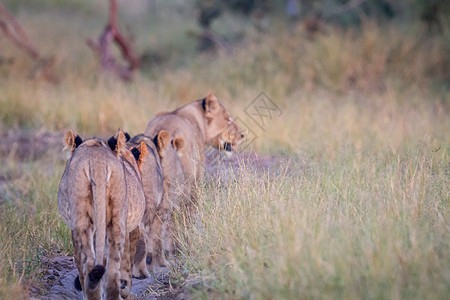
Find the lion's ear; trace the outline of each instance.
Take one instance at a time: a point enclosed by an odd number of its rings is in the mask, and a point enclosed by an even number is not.
[[[184,144],[184,140],[181,138],[178,137],[172,140],[172,144],[175,150],[178,151],[182,148],[183,148]]]
[[[65,135],[64,139],[64,143],[67,147],[72,149],[75,145],[75,135],[73,131],[72,130],[68,130]]]
[[[140,156],[141,154],[140,150],[136,147],[135,147],[131,149],[131,153],[132,153],[136,161],[139,162]]]
[[[117,156],[119,156],[121,151],[126,148],[126,138],[125,134],[121,131],[119,131],[118,135],[117,133],[117,138],[114,136],[110,137],[107,142],[107,143],[109,147],[114,153]]]
[[[126,149],[126,144],[127,140],[125,135],[123,131],[119,131],[117,139],[117,144],[116,148],[119,152],[125,149]]]
[[[140,155],[139,159],[142,160],[147,156],[148,156],[149,152],[146,144],[144,143],[146,142],[141,142],[140,145]]]
[[[213,94],[209,94],[208,96],[203,99],[202,106],[204,110],[207,117],[211,115],[210,114],[214,112],[218,109],[219,105],[218,101],[215,95]]]
[[[168,132],[164,130],[162,130],[158,133],[157,138],[157,144],[159,148],[161,150],[167,147],[167,146],[170,142],[170,140]]]
[[[82,139],[76,134],[71,130],[70,130],[68,131],[67,131],[64,138],[65,148],[67,148],[71,149],[72,153],[82,142]]]
[[[117,146],[117,139],[113,136],[108,139],[107,143],[110,149],[114,152],[116,156],[118,155],[117,148],[116,150]]]
[[[142,164],[144,163],[145,157],[149,155],[149,152],[147,146],[144,142],[141,142],[139,146],[139,156],[136,158],[135,156],[138,166],[138,167],[142,175]],[[133,150],[136,149],[135,147]]]

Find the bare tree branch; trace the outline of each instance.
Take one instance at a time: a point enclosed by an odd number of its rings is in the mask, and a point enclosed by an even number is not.
[[[118,9],[116,0],[109,0],[110,4],[110,11],[109,20],[103,32],[99,37],[98,42],[94,42],[92,39],[88,39],[87,42],[88,46],[100,55],[101,64],[104,69],[117,73],[123,80],[132,80],[133,73],[139,66],[139,60],[131,47],[130,42],[120,33],[117,21],[117,15]],[[109,48],[113,42],[116,44],[121,52],[122,57],[129,65],[122,65],[117,62]]]
[[[41,58],[39,54],[35,47],[33,47],[27,35],[20,25],[16,20],[6,9],[4,5],[0,1],[0,27],[7,38],[19,47],[28,53],[32,58],[37,59]],[[13,33],[9,28],[8,23],[10,24],[14,31]],[[6,20],[4,22],[2,18]]]

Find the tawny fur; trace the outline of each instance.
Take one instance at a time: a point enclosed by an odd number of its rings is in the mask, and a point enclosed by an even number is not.
[[[116,141],[116,146],[113,152],[119,157],[123,164],[124,175],[126,184],[126,192],[128,203],[127,228],[127,233],[125,241],[125,249],[121,265],[121,282],[122,288],[120,293],[123,298],[128,297],[131,292],[133,263],[137,244],[143,228],[139,226],[143,219],[146,203],[144,188],[142,182],[142,175],[138,163],[131,151],[127,148],[125,135],[121,130],[116,136],[111,138]],[[139,160],[144,161],[149,153],[145,152],[141,153]]]
[[[134,251],[140,231],[138,226],[141,221],[145,205],[145,199],[141,179],[141,174],[134,156],[125,146],[125,135],[120,131],[116,138],[116,147],[113,152],[106,143],[99,139],[89,139],[80,144],[81,139],[70,130],[66,135],[64,140],[67,148],[71,149],[73,155],[68,161],[60,183],[58,199],[60,213],[66,223],[72,229],[72,239],[75,250],[75,258],[79,272],[80,284],[86,299],[113,299],[126,298],[130,295],[131,287],[131,262],[134,258]],[[104,269],[106,263],[106,280],[102,280]]]
[[[184,147],[178,152],[184,171],[184,173],[191,200],[195,200],[196,196],[195,189],[196,180],[200,179],[203,172],[204,156],[204,150],[205,146],[211,144],[217,147],[217,144],[212,144],[214,139],[232,123],[234,123],[226,109],[222,106],[214,95],[211,94],[203,99],[198,100],[177,109],[171,112],[158,115],[150,121],[145,131],[145,135],[152,137],[156,136],[161,130],[166,130],[171,138],[179,137],[184,140]]]
[[[157,239],[153,224],[155,217],[156,211],[162,200],[163,190],[163,173],[160,158],[152,139],[144,135],[137,135],[128,142],[128,147],[138,147],[141,153],[146,152],[149,154],[143,160],[139,160],[138,164],[142,172],[142,180],[146,202],[145,212],[142,220],[142,224],[144,229],[139,240],[134,263],[133,272],[133,276],[140,278],[148,276],[147,269],[147,256],[150,260],[155,252],[156,240]],[[152,258],[150,265],[151,270],[155,271],[157,267],[165,266],[164,263]]]
[[[127,230],[127,208],[126,187],[122,162],[111,152],[103,140],[91,139],[87,140],[77,147],[75,143],[76,135],[70,130],[66,135],[65,140],[66,145],[72,152],[72,156],[68,161],[59,186],[58,198],[59,210],[63,219],[72,231],[72,239],[74,247],[75,260],[78,268],[81,286],[86,299],[102,299],[105,294],[108,299],[118,299],[120,291],[120,265],[123,255]],[[107,282],[101,280],[94,288],[89,275],[93,271],[95,266],[105,266]],[[108,252],[105,246],[106,240],[107,244]]]
[[[244,141],[244,134],[237,124],[234,121],[229,124],[227,128],[222,131],[221,133],[211,140],[211,145],[219,150],[223,150],[231,152],[237,152],[240,144]]]
[[[187,202],[182,200],[188,197],[186,189],[183,167],[177,152],[181,150],[184,146],[184,140],[180,138],[175,138],[171,141],[167,131],[160,131],[155,138],[155,144],[160,157],[164,176],[164,189],[162,202],[158,208],[153,227],[152,228],[155,232],[158,238],[156,242],[155,253],[155,258],[161,262],[167,263],[164,257],[166,251],[171,259],[175,253],[175,245],[173,237],[174,229],[174,223],[172,218],[175,211],[179,211],[180,202],[185,203]]]

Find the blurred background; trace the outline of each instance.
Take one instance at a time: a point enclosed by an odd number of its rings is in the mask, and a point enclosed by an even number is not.
[[[378,98],[369,105],[394,98],[398,101],[447,101],[450,76],[450,24],[449,1],[404,0],[400,1],[378,0],[323,0],[272,1],[268,0],[204,1],[169,1],[147,0],[112,1],[58,0],[6,1],[0,19],[2,23],[0,34],[0,74],[1,102],[0,123],[3,128],[45,127],[51,130],[72,127],[89,134],[101,134],[124,126],[133,131],[142,131],[148,121],[157,111],[172,109],[178,104],[201,98],[210,91],[215,92],[236,116],[242,116],[242,112],[262,90],[284,109],[290,106],[298,110],[301,100],[345,98]],[[104,26],[112,23],[115,30],[109,31]],[[108,40],[107,33],[120,32]]]

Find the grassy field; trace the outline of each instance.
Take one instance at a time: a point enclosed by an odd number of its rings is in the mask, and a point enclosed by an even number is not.
[[[105,6],[102,2],[41,0],[27,7],[25,1],[5,1],[44,55],[54,55],[57,61],[54,71],[62,81],[56,87],[40,78],[28,78],[34,63],[4,39],[0,39],[0,155],[0,298],[9,299],[23,295],[23,284],[40,281],[42,257],[73,253],[69,231],[58,214],[57,191],[66,156],[62,151],[62,134],[70,128],[85,136],[109,137],[120,127],[134,134],[140,133],[156,113],[173,109],[213,91],[236,118],[241,118],[258,137],[246,150],[279,157],[284,161],[279,168],[263,171],[244,165],[229,177],[205,182],[200,191],[200,224],[180,233],[182,268],[191,274],[188,280],[200,280],[196,296],[232,299],[306,299],[314,298],[341,299],[446,299],[450,291],[450,214],[449,210],[450,144],[450,26],[446,23],[441,34],[429,34],[421,24],[382,24],[366,21],[361,28],[345,29],[327,27],[313,39],[308,38],[301,27],[288,30],[285,23],[273,20],[273,29],[261,33],[247,26],[245,38],[235,44],[233,52],[197,54],[195,40],[185,32],[196,29],[193,9],[179,13],[181,5],[156,3],[159,13],[150,12],[138,1],[131,1],[128,10],[121,15],[121,22],[129,24],[136,40],[136,50],[159,57],[158,62],[146,65],[133,83],[126,84],[101,73],[97,59],[86,45],[86,38],[96,38],[105,23]],[[265,92],[282,110],[281,116],[273,116],[262,130],[243,111],[260,92]],[[225,16],[216,26],[231,36],[247,23],[222,27],[233,22],[233,16]],[[174,269],[173,278],[183,278],[182,271]]]

